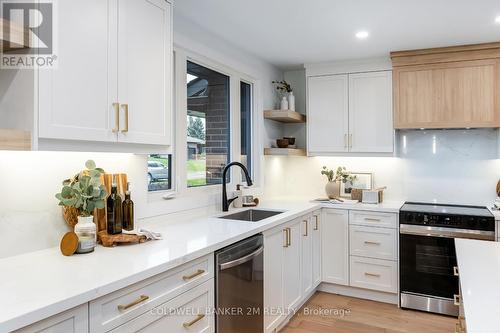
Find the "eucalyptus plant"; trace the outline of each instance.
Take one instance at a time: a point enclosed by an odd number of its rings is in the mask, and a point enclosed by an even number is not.
[[[273,84],[275,84],[277,90],[281,92],[282,93],[289,93],[293,91],[292,87],[291,86],[286,80],[281,80],[283,81],[272,81]]]
[[[86,169],[75,175],[73,178],[64,180],[61,192],[56,194],[55,196],[59,201],[59,206],[73,207],[77,209],[80,216],[91,216],[95,208],[100,209],[105,208],[105,202],[104,200],[107,196],[106,188],[101,181],[101,176],[105,171],[101,168],[97,168],[95,163],[93,160],[89,160],[85,163]]]
[[[321,173],[321,174],[326,176],[329,182],[343,182],[343,183],[355,181],[357,177],[349,172],[347,171],[345,167],[337,167],[336,171],[328,169],[326,166],[323,166]]]

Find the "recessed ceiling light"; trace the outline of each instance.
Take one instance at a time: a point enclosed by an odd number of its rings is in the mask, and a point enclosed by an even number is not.
[[[500,24],[500,15],[495,18],[495,23],[496,23]]]
[[[369,35],[368,31],[360,31],[355,34],[356,38],[361,39],[365,39],[370,36]]]

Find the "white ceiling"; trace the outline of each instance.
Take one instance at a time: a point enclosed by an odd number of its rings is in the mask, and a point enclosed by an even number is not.
[[[389,51],[496,41],[500,41],[500,24],[495,24],[495,17],[500,16],[500,0],[495,0],[176,0],[175,11],[203,28],[233,44],[281,68],[294,68],[306,63],[373,57],[388,55]],[[355,39],[355,33],[361,30],[368,30],[371,36],[365,40]]]

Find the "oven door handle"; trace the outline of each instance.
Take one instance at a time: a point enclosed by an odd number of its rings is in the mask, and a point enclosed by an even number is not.
[[[472,230],[466,229],[450,228],[436,227],[415,225],[401,224],[400,227],[400,234],[424,236],[446,238],[462,238],[469,239],[488,240],[495,241],[495,232],[493,231]]]
[[[226,263],[219,264],[219,267],[221,271],[227,269],[240,265],[251,260],[259,255],[263,252],[264,248],[264,246],[262,246],[255,251],[249,254],[242,257]]]

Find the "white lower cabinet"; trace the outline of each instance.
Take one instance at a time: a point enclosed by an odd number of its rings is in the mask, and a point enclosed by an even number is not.
[[[214,279],[210,279],[202,284],[159,306],[135,318],[111,331],[113,333],[133,333],[137,332],[146,333],[155,333],[159,332],[180,333],[188,332],[197,333],[211,333],[215,332],[214,317],[208,310],[214,307]]]
[[[323,211],[321,224],[322,228],[322,240],[321,245],[322,249],[321,253],[322,261],[322,281],[340,285],[349,285],[349,210],[324,209]]]
[[[317,287],[321,282],[321,232],[322,228],[321,221],[321,210],[320,210],[313,213],[312,219],[311,223],[312,223],[312,254],[313,288]]]
[[[284,248],[283,255],[283,277],[284,299],[284,309],[286,312],[296,310],[300,302],[302,294],[301,281],[301,231],[302,219],[297,219],[286,225],[286,229],[288,230],[288,240],[287,244]]]
[[[85,304],[48,318],[19,330],[16,330],[15,333],[89,333],[88,316],[88,304]]]
[[[309,294],[313,288],[313,248],[312,237],[311,216],[306,216],[302,219],[301,244],[301,265],[302,287],[302,294],[305,295]]]

